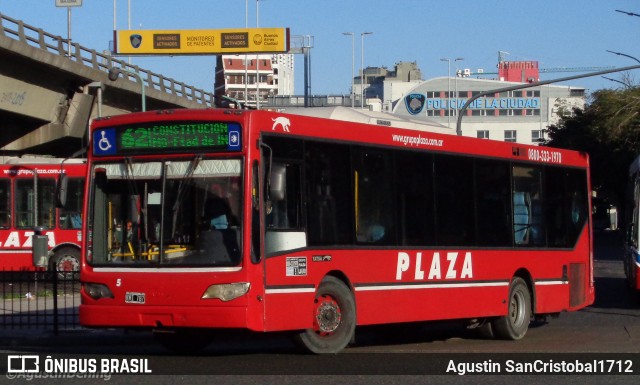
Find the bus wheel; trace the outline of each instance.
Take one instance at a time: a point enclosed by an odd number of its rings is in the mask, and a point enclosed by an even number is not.
[[[495,336],[502,339],[517,340],[523,338],[527,331],[531,318],[531,297],[527,286],[524,280],[516,276],[510,284],[508,304],[508,313],[506,316],[497,318],[492,322],[492,326]]]
[[[78,249],[67,247],[55,252],[51,260],[50,265],[51,269],[58,274],[58,278],[62,280],[67,280],[76,279],[79,277],[80,257]]]
[[[313,353],[318,354],[336,353],[344,349],[354,336],[356,320],[355,313],[355,302],[352,294],[348,287],[340,280],[331,276],[326,276],[319,285],[314,301],[313,320],[313,328],[305,330],[296,336],[297,340],[304,348]]]

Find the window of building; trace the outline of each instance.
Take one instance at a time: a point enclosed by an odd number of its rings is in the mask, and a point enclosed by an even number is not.
[[[585,94],[585,90],[583,89],[571,89],[570,92],[570,96],[573,97],[583,97]]]
[[[538,90],[528,90],[530,91],[526,91],[526,97],[540,97],[540,91]]]
[[[478,130],[477,133],[477,138],[484,139],[489,139],[489,131],[487,130]]]
[[[533,130],[532,133],[532,142],[535,143],[539,143],[544,141],[544,135],[543,130]]]
[[[517,140],[517,131],[515,130],[505,130],[504,133],[504,141],[509,142],[516,142]]]

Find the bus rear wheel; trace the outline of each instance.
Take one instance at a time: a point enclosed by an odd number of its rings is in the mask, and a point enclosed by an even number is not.
[[[52,258],[51,257],[50,267],[53,272],[58,275],[58,279],[65,280],[77,279],[79,277],[80,257],[79,251],[75,248],[65,247],[55,252]]]
[[[508,303],[508,315],[493,320],[492,327],[495,336],[502,339],[514,340],[518,340],[524,337],[528,329],[529,324],[531,320],[531,296],[527,285],[523,279],[519,277],[515,277],[512,281],[510,285]]]
[[[356,325],[355,302],[350,289],[340,280],[331,276],[326,276],[319,285],[314,301],[313,320],[313,328],[305,330],[296,336],[297,341],[307,350],[316,354],[328,354],[337,353],[346,347],[353,337]]]

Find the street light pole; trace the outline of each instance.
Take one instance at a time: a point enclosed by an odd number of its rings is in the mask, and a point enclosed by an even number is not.
[[[458,91],[457,87],[458,69],[457,65],[456,63],[456,67],[455,82],[454,80],[455,86],[455,94],[454,98],[455,104],[455,114],[457,118],[459,108],[458,107],[459,103],[458,102]],[[454,61],[455,62],[464,60],[464,58],[462,58],[458,57],[460,58],[455,58]]]
[[[365,83],[364,62],[364,36],[373,34],[373,32],[362,32],[361,35],[361,80],[360,78],[361,84],[361,109],[364,109],[364,99],[365,93],[364,89]]]
[[[560,82],[589,77],[607,74],[615,72],[621,72],[636,69],[640,69],[640,65],[631,66],[618,68],[594,72],[573,76],[554,79],[546,81],[542,81],[524,84],[520,84],[513,86],[489,90],[481,92],[471,97],[466,101],[461,110],[465,112],[469,105],[479,98],[497,93],[529,88]],[[462,119],[463,115],[459,115],[457,118],[456,134],[460,136],[462,135]]]
[[[115,67],[111,67],[108,72],[108,79],[112,81],[116,81],[121,73],[124,73],[132,76],[136,78],[139,83],[141,87],[141,108],[142,112],[146,111],[146,105],[145,86],[142,78],[140,74],[136,72],[127,70],[122,68]]]
[[[255,94],[256,100],[256,109],[260,109],[260,98],[259,83],[260,79],[259,72],[259,62],[260,58],[258,53],[256,53],[256,96]],[[259,0],[256,0],[256,28],[259,28]]]
[[[352,61],[351,82],[351,93],[350,91],[351,105],[353,109],[355,106],[355,102],[354,97],[355,99],[354,82],[355,58],[354,49],[355,48],[354,43],[354,33],[352,32],[343,32],[342,34],[347,36],[351,36],[352,38]]]
[[[603,78],[610,81],[619,83],[626,87],[628,87],[629,86],[625,83],[619,80],[618,80],[604,76],[600,76]]]
[[[639,63],[640,63],[640,60],[632,56],[622,53],[609,50],[607,50],[605,51],[619,56],[624,56],[632,59]]]
[[[450,128],[450,112],[451,114],[450,101],[451,101],[450,94],[450,61],[452,61],[448,58],[441,58],[440,61],[446,61],[448,64],[448,74],[447,78],[448,82],[447,95],[447,104],[448,108],[447,115],[448,128]]]
[[[244,104],[245,108],[246,108],[248,100],[248,56],[246,53],[244,56],[244,71],[245,69],[244,80],[245,89],[244,96]],[[245,0],[245,28],[249,29],[248,28],[248,1],[250,0]]]
[[[617,10],[617,9],[614,11],[621,13],[631,16],[633,16],[640,17],[640,14],[638,14],[631,12],[624,11],[622,10]]]

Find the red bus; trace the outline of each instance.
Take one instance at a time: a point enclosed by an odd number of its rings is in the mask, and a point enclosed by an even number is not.
[[[626,211],[626,235],[624,265],[628,286],[635,294],[640,293],[640,196],[640,156],[634,160],[630,166],[629,171]]]
[[[233,328],[264,332],[291,331],[302,345],[314,353],[340,352],[353,338],[355,326],[463,318],[492,332],[498,338],[521,339],[532,318],[583,308],[594,301],[588,157],[584,153],[487,140],[270,112],[208,109],[147,112],[99,119],[92,123],[84,245],[81,278],[83,284],[79,323],[89,327],[139,327],[152,329],[166,347],[195,349],[207,343],[205,330]]]
[[[83,203],[85,174],[87,170],[85,160],[66,160],[58,158],[34,157],[23,158],[9,158],[0,165],[0,270],[31,270],[35,268],[32,256],[32,236],[37,226],[43,229],[42,235],[47,235],[50,254],[48,267],[60,271],[62,277],[79,271],[80,251],[82,239],[82,227],[81,223]],[[68,177],[68,204],[63,208],[56,208],[55,198],[57,179],[63,171]]]

